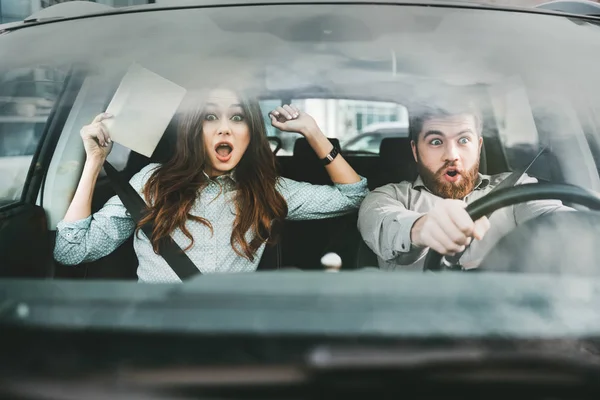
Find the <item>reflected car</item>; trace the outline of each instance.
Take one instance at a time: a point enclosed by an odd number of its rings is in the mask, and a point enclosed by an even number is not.
[[[371,154],[378,154],[379,152],[382,140],[387,137],[408,137],[409,133],[407,125],[399,122],[387,122],[385,123],[378,123],[369,125],[362,130],[358,135],[342,143],[341,146],[342,150],[346,153],[357,154],[363,153],[368,155]]]

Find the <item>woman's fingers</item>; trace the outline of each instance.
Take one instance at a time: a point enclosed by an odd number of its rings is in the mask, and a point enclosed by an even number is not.
[[[111,115],[113,114],[105,113],[98,114],[93,120],[91,124],[97,123],[102,121],[103,120],[114,117]]]
[[[102,135],[103,140],[105,144],[105,146],[109,145],[112,141],[108,132],[108,129],[101,123],[99,123],[100,135]]]
[[[281,107],[277,107],[275,111],[277,111],[279,115],[284,117],[285,119],[290,120],[292,119],[292,114],[287,110],[283,107],[279,106]]]
[[[290,105],[284,105],[283,107],[288,113],[292,118],[297,118],[299,115],[298,111]]]
[[[109,139],[110,137],[106,128],[100,123],[93,123],[95,124],[85,126],[81,131],[81,135],[84,140],[92,139],[98,142],[98,144],[104,147],[109,143]]]
[[[93,133],[94,137],[98,140],[99,144],[103,147],[106,147],[106,141],[104,135],[102,131],[102,127],[98,124],[99,125],[94,126],[94,130]]]
[[[300,115],[300,111],[294,106],[285,104],[287,105],[280,106],[275,109],[271,111],[270,115],[275,117],[278,122],[284,122],[288,120],[297,119]]]
[[[271,123],[275,128],[282,129],[282,125],[283,125],[274,114],[274,112],[273,112],[270,114],[269,115],[271,119]]]
[[[108,130],[102,121],[114,117],[108,113],[102,113],[97,115],[90,124],[83,127],[81,131],[81,136],[85,139],[94,139],[100,146],[105,147],[112,143]]]
[[[92,121],[90,125],[100,122],[104,117],[105,114],[103,113],[99,114],[98,114]]]

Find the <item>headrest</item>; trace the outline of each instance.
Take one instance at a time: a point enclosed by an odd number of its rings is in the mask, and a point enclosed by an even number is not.
[[[382,167],[385,168],[390,176],[386,180],[390,182],[413,181],[417,175],[417,170],[410,143],[411,139],[408,137],[389,137],[383,139],[380,145],[380,150],[379,154],[382,162]]]
[[[293,157],[313,158],[317,158],[317,156],[305,137],[299,137],[295,142],[293,152]],[[333,145],[339,149],[340,145],[339,139],[335,138],[328,138]]]
[[[390,160],[392,162],[399,162],[403,160],[400,159],[409,159],[404,161],[410,161],[414,164],[414,160],[410,143],[411,139],[407,137],[388,137],[381,140],[379,154],[382,159]]]
[[[299,137],[294,144],[292,168],[288,168],[288,177],[294,180],[308,182],[314,184],[333,184],[325,168],[317,155],[304,137]],[[338,138],[328,138],[333,145],[339,148],[340,144]]]

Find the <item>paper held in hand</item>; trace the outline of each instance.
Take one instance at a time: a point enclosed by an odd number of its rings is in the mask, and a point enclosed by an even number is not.
[[[127,147],[136,152],[148,157],[152,155],[167,127],[181,103],[186,93],[186,89],[137,64],[133,64],[126,73],[107,108],[106,112],[114,116],[103,121],[109,132],[111,139],[115,142]]]

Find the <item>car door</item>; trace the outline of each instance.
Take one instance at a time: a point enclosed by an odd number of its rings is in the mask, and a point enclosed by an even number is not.
[[[39,66],[0,71],[0,277],[44,277],[53,275],[52,247],[53,239],[48,229],[46,216],[43,206],[43,198],[39,198],[40,189],[44,182],[45,174],[59,135],[73,100],[78,91],[79,80],[64,67]]]

